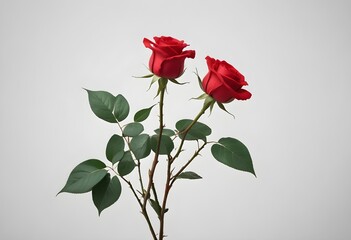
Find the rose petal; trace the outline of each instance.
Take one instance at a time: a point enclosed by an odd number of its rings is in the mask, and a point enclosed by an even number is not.
[[[217,71],[218,65],[217,59],[216,61],[215,59],[208,56],[205,58],[207,63],[208,69],[213,71]]]
[[[151,49],[154,53],[156,52],[158,54],[162,55],[164,57],[168,57],[169,55],[170,54],[166,51],[164,51],[164,49],[157,47],[157,45],[148,39],[146,38],[144,38],[143,41],[145,47]]]
[[[208,95],[212,95],[213,91],[218,88],[222,86],[224,84],[222,84],[220,79],[218,79],[218,77],[215,72],[211,71],[209,71],[205,76],[202,82],[202,85],[205,91]]]
[[[160,75],[167,78],[177,78],[182,74],[184,70],[184,66],[185,58],[194,58],[195,56],[195,51],[193,50],[186,50],[188,51],[184,51],[181,55],[171,57],[164,60],[160,65],[160,71],[162,71]]]
[[[242,100],[246,100],[251,98],[252,94],[248,91],[244,89],[238,89],[240,90],[236,91],[236,93],[234,97],[236,98],[234,99]]]
[[[150,40],[146,38],[144,38],[143,41],[144,46],[147,48],[153,49],[154,47],[152,46],[156,44],[154,43]]]
[[[226,102],[230,100],[230,95],[232,99],[245,100],[251,98],[251,93],[241,88],[247,84],[243,75],[231,65],[225,61],[221,61],[207,56],[206,59],[209,71],[211,74],[211,78],[204,78],[203,83],[204,86],[207,86],[207,88],[204,87],[205,91],[214,98],[218,101]]]
[[[160,66],[162,63],[162,59],[164,59],[160,57],[154,52],[153,52],[150,58],[149,63],[149,67],[152,72],[158,76],[160,76]]]
[[[234,99],[233,94],[229,91],[228,90],[224,85],[221,86],[213,90],[211,96],[217,101],[222,103],[226,103],[232,101]]]
[[[237,69],[225,61],[221,61],[221,63],[218,69],[218,73],[222,75],[227,76],[229,78],[236,78],[237,80],[241,80],[238,82],[245,82],[244,77]]]
[[[243,85],[242,84],[238,78],[239,77],[229,78],[226,76],[222,76],[223,80],[230,88],[234,90],[241,89]]]
[[[157,47],[161,49],[169,54],[168,56],[171,56],[177,54],[177,55],[182,53],[182,51],[186,46],[190,46],[187,44],[183,42],[185,41],[182,41],[175,39],[171,37],[167,37],[161,36],[163,37],[154,37]]]
[[[175,46],[184,48],[189,45],[184,42],[183,40],[179,40],[172,37],[166,36],[162,36],[160,37],[154,37],[155,42],[159,45],[164,46]]]

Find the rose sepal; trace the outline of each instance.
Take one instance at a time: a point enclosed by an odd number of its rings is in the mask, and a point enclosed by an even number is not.
[[[188,82],[179,82],[175,79],[169,78],[171,79],[167,79],[174,83],[178,85],[182,85],[190,83]]]
[[[141,76],[132,76],[135,78],[151,78],[155,75],[152,73],[149,74]]]
[[[153,74],[149,87],[147,91],[150,90],[151,86],[161,78],[161,77],[158,76]]]
[[[204,93],[199,96],[195,98],[196,97],[190,99],[201,100],[206,99],[209,95],[205,93]]]
[[[220,108],[224,111],[230,115],[234,118],[236,117],[233,115],[233,114],[226,110],[226,109],[223,103],[221,103],[217,101],[217,104],[219,107]]]
[[[202,80],[199,75],[197,70],[197,68],[195,72],[194,72],[197,77],[200,88],[203,92],[205,92],[203,87],[202,84]]]
[[[159,86],[158,89],[157,93],[155,97],[156,98],[162,91],[166,90],[167,85],[168,81],[168,79],[160,77],[157,78],[159,78],[158,81]]]
[[[203,108],[204,112],[208,107],[210,110],[210,114],[212,113],[213,107],[216,101],[210,96],[205,93],[207,96],[203,99],[205,99],[204,101]]]

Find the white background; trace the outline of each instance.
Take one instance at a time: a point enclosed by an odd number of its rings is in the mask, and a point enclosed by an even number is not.
[[[185,86],[170,85],[166,97],[166,125],[172,128],[177,119],[194,117],[201,107],[201,102],[189,99],[201,94],[193,71],[197,68],[202,77],[207,73],[206,55],[228,61],[244,74],[249,84],[247,88],[254,96],[248,101],[226,104],[228,110],[236,115],[235,119],[216,108],[211,116],[206,115],[200,120],[212,127],[211,141],[224,136],[236,137],[245,143],[250,150],[257,176],[232,170],[213,159],[208,147],[190,168],[202,176],[202,181],[179,181],[171,193],[166,220],[167,239],[286,239],[351,239],[351,178],[349,173],[351,157],[350,142],[351,126],[350,88],[351,74],[351,5],[349,1],[153,1],[36,1],[1,0],[0,6],[0,190],[0,238],[5,240],[18,239],[150,239],[147,227],[128,187],[123,184],[123,193],[118,202],[98,216],[90,195],[55,194],[63,187],[70,171],[79,163],[90,158],[104,159],[105,144],[117,128],[95,117],[89,107],[85,88],[123,94],[130,101],[131,113],[153,104],[156,87],[147,92],[149,81],[131,76],[148,74],[146,67],[151,51],[143,46],[142,39],[165,34],[187,41],[197,54],[194,60],[186,60],[187,72],[180,80],[191,82]],[[146,130],[150,132],[157,127],[157,111],[146,124]],[[152,160],[144,160],[145,171]],[[156,180],[163,180],[159,170]],[[161,160],[159,168],[166,166]]]

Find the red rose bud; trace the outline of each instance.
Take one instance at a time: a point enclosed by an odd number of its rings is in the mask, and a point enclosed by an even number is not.
[[[212,97],[218,102],[223,103],[227,103],[235,99],[242,100],[246,100],[251,97],[251,93],[246,90],[242,89],[243,86],[248,85],[243,75],[231,65],[225,61],[216,60],[208,56],[206,58],[209,71],[202,81],[202,85],[205,92]]]
[[[160,77],[169,79],[173,79],[177,78],[183,74],[184,70],[184,66],[185,58],[195,58],[195,50],[189,50],[183,51],[183,49],[189,45],[184,42],[170,37],[160,36],[162,37],[154,37],[155,43],[148,39],[144,38],[143,42],[146,47],[152,49],[152,54],[149,61],[149,67],[152,73]]]

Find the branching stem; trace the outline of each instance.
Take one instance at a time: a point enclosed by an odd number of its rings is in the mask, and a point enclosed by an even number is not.
[[[200,112],[196,116],[192,122],[185,130],[178,134],[182,134],[182,137],[178,150],[174,156],[175,157],[168,156],[167,167],[167,174],[164,192],[164,194],[159,219],[160,217],[160,223],[159,240],[163,240],[164,238],[164,220],[165,214],[167,210],[167,202],[169,193],[174,182],[176,178],[193,160],[205,146],[206,142],[198,149],[187,163],[177,172],[175,176],[172,177],[172,173],[171,168],[172,168],[172,164],[175,160],[180,154],[182,150],[183,145],[186,138],[187,133],[189,132],[192,127],[198,120],[211,105],[213,102],[209,101],[211,102],[206,102]]]
[[[190,164],[199,154],[202,149],[206,146],[208,142],[204,142],[193,155],[183,167],[181,168],[180,169],[177,173],[173,175],[171,179],[170,186],[172,187],[176,179]]]

